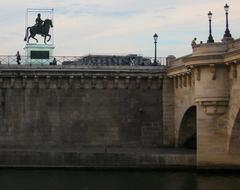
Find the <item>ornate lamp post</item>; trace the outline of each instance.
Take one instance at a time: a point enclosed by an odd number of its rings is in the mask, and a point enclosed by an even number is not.
[[[155,54],[154,61],[154,65],[157,65],[157,43],[158,35],[155,33],[153,37],[154,38],[155,48]]]
[[[226,18],[226,28],[224,36],[224,38],[232,38],[231,34],[229,30],[228,18],[229,6],[226,4],[225,3],[224,10],[225,8]]]
[[[210,10],[208,14],[209,22],[209,36],[207,42],[208,43],[214,43],[214,40],[212,36],[212,28],[211,28],[212,14]]]

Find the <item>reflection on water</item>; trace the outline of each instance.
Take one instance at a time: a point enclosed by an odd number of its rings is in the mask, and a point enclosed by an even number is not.
[[[203,190],[207,189],[212,190],[240,190],[240,174],[235,174],[235,175],[227,173],[223,175],[222,173],[217,175],[215,174],[210,174],[212,173],[205,175],[200,175],[197,177],[198,187],[199,190]]]
[[[71,170],[28,170],[0,169],[0,190],[209,190],[240,190],[240,175],[218,175],[214,174],[210,175],[198,175],[194,172],[152,171],[93,171]]]

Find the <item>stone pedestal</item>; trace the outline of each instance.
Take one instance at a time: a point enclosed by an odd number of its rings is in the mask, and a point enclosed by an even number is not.
[[[26,63],[29,64],[48,64],[53,61],[53,57],[54,45],[50,44],[26,44],[25,49],[24,47],[26,54]]]

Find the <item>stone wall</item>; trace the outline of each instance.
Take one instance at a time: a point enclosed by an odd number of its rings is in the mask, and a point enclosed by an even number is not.
[[[173,141],[169,131],[173,131],[172,126],[165,123],[163,129],[163,89],[164,72],[163,68],[156,67],[153,69],[124,69],[120,70],[106,69],[99,70],[93,69],[67,69],[26,69],[21,67],[2,69],[0,76],[0,148],[15,149],[46,149],[63,148],[66,150],[78,150],[82,147],[96,147],[100,146],[115,147],[160,147],[164,144],[170,145]],[[164,130],[167,130],[168,136],[164,139]]]
[[[20,151],[0,151],[0,167],[42,167],[47,168],[45,167],[82,168],[94,168],[107,169],[111,168],[116,169],[127,169],[131,168],[136,169],[180,169],[194,169],[196,165],[196,156],[193,152],[186,154],[182,154],[178,152],[163,153],[151,152],[144,152],[144,150],[140,150],[136,152],[131,151],[123,152],[116,151],[104,152],[103,151],[99,152],[95,151],[91,152],[82,152],[76,151],[72,152],[68,151],[63,152],[55,151],[28,151],[22,150]]]

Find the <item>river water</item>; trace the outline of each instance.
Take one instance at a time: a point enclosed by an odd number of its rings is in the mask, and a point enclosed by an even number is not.
[[[73,170],[32,170],[0,169],[0,190],[240,190],[240,174],[220,173],[222,174],[214,173],[196,174],[196,172],[152,171],[95,171]]]

